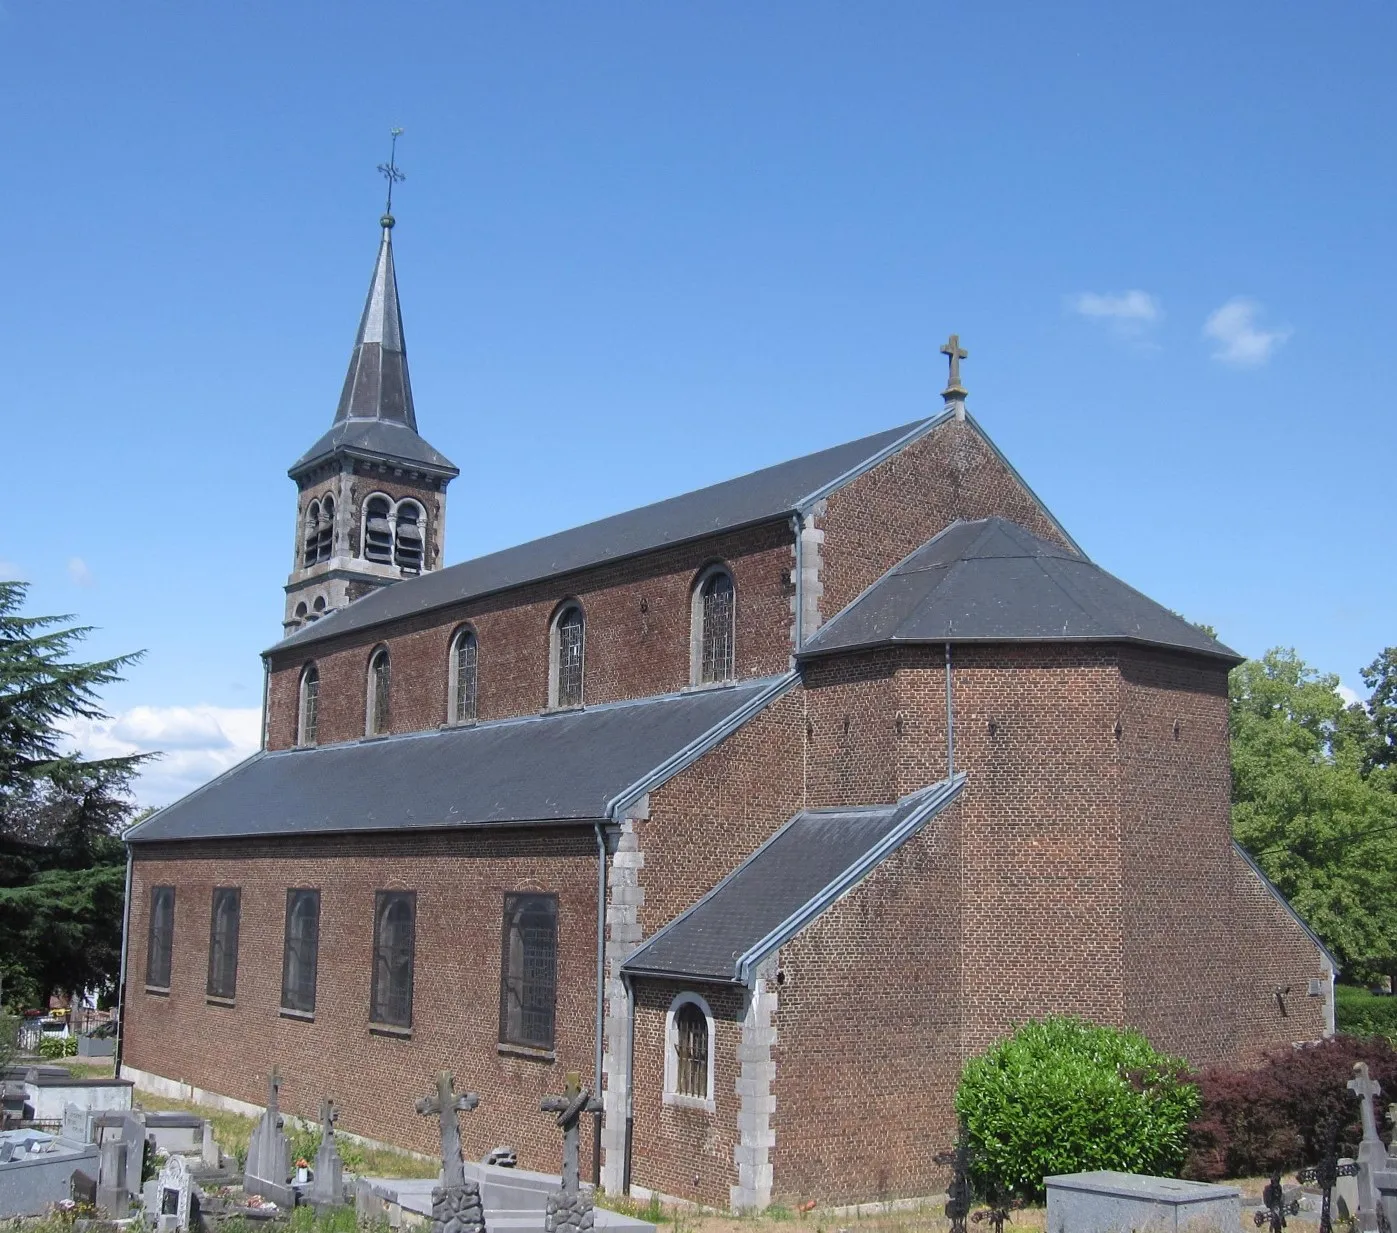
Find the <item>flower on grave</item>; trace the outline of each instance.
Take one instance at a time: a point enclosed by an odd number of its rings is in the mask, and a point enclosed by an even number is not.
[[[309,1162],[306,1158],[298,1158],[296,1162],[296,1168],[305,1169],[310,1167]]]

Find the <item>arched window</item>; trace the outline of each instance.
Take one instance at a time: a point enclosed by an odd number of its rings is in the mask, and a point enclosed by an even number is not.
[[[363,555],[367,560],[391,565],[393,558],[393,528],[391,520],[391,503],[385,495],[374,495],[368,499],[364,508]]]
[[[583,610],[575,603],[568,603],[559,612],[553,625],[550,705],[557,708],[581,706],[583,698],[585,625]]]
[[[328,561],[333,553],[335,506],[332,496],[327,496],[322,500],[317,524],[315,560],[319,562]]]
[[[282,999],[282,1008],[311,1015],[315,1009],[318,954],[318,926],[320,895],[319,890],[291,888],[287,892]]]
[[[478,642],[474,630],[464,628],[456,634],[451,646],[449,673],[449,722],[462,723],[474,722],[477,717],[477,682]]]
[[[369,664],[365,730],[368,737],[388,732],[390,721],[390,664],[388,649],[380,646],[371,656]]]
[[[421,572],[424,555],[423,528],[424,521],[421,508],[414,501],[406,500],[399,503],[395,516],[394,562],[403,572],[415,574]]]
[[[415,893],[382,891],[376,894],[375,930],[375,962],[370,1018],[375,1022],[405,1027],[411,1027],[413,986]]]
[[[317,739],[318,717],[318,668],[312,663],[307,665],[302,674],[300,688],[297,743],[301,745],[314,745]]]
[[[692,678],[695,683],[702,684],[731,680],[734,676],[735,590],[731,574],[723,567],[712,567],[702,575],[694,591],[692,614]]]
[[[302,561],[303,567],[308,567],[314,564],[317,559],[318,528],[320,517],[320,505],[318,501],[312,501],[306,510],[303,535],[303,548]]]
[[[296,605],[294,612],[295,619],[299,622],[303,622],[307,619],[308,611],[306,604],[301,602]]]
[[[666,1050],[664,1078],[664,1097],[669,1103],[696,1104],[711,1108],[713,1099],[712,1035],[713,1029],[713,1015],[705,1001],[696,994],[682,992],[672,1003],[667,1016]]]
[[[155,886],[151,892],[146,977],[144,982],[148,988],[167,991],[171,983],[173,927],[174,923],[175,891],[174,886]]]
[[[553,1049],[556,993],[557,898],[549,894],[510,894],[505,896],[503,925],[501,976],[500,1038],[502,1043],[547,1050]]]
[[[212,902],[208,972],[206,992],[211,997],[234,999],[236,992],[240,912],[240,890],[236,888],[215,888]]]

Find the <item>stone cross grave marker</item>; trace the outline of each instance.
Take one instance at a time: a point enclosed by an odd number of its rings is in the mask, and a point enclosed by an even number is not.
[[[320,1114],[321,1130],[321,1143],[317,1153],[314,1168],[314,1176],[308,1195],[310,1202],[318,1206],[337,1205],[344,1203],[343,1164],[337,1149],[334,1127],[338,1115],[333,1100],[327,1096],[322,1101]]]
[[[290,1144],[283,1128],[283,1119],[279,1111],[279,1090],[281,1081],[278,1069],[274,1066],[269,1077],[268,1103],[266,1111],[254,1129],[250,1138],[244,1174],[244,1189],[246,1193],[261,1195],[289,1211],[294,1205],[294,1191],[288,1183],[290,1172]]]
[[[161,1233],[188,1229],[190,1225],[191,1180],[187,1164],[181,1154],[171,1153],[162,1167],[159,1177],[157,1192],[159,1204],[157,1227]]]
[[[566,1090],[562,1096],[545,1098],[540,1105],[541,1111],[557,1113],[556,1124],[563,1129],[564,1139],[563,1162],[560,1188],[549,1195],[545,1220],[545,1233],[584,1233],[592,1228],[594,1221],[593,1198],[590,1188],[584,1191],[580,1185],[578,1124],[582,1114],[601,1112],[602,1102],[581,1086],[579,1072],[572,1071],[567,1074]]]
[[[472,1111],[480,1102],[475,1093],[454,1093],[452,1072],[443,1070],[436,1076],[436,1094],[418,1099],[414,1107],[420,1115],[439,1117],[442,1164],[441,1183],[432,1190],[432,1233],[485,1233],[484,1211],[478,1183],[465,1178],[457,1113]]]
[[[1377,1196],[1373,1173],[1387,1169],[1387,1151],[1378,1134],[1375,1115],[1374,1100],[1381,1092],[1380,1084],[1371,1078],[1366,1062],[1359,1062],[1354,1065],[1355,1078],[1347,1082],[1347,1086],[1361,1101],[1362,1138],[1358,1150],[1358,1206],[1357,1215],[1360,1229],[1370,1233],[1378,1229]]]

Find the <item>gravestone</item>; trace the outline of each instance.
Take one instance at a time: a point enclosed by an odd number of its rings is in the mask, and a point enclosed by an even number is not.
[[[112,1219],[125,1219],[128,1214],[131,1195],[128,1186],[128,1161],[126,1145],[120,1138],[108,1138],[101,1143],[99,1151],[99,1166],[96,1205]]]
[[[182,1156],[170,1155],[160,1170],[156,1192],[159,1205],[155,1223],[158,1233],[175,1233],[189,1229],[192,1194],[192,1182],[187,1164]]]
[[[95,1209],[97,1205],[97,1180],[80,1170],[73,1172],[70,1179],[70,1195],[72,1200],[79,1208],[88,1209]]]
[[[1233,1187],[1102,1170],[1044,1178],[1047,1194],[1046,1233],[1120,1233],[1121,1229],[1144,1233],[1162,1233],[1205,1228],[1236,1230],[1240,1224],[1240,1191]]]
[[[200,1155],[202,1164],[206,1169],[217,1170],[222,1168],[222,1154],[215,1138],[211,1120],[205,1119],[202,1125]]]
[[[82,1146],[92,1141],[92,1116],[89,1109],[70,1102],[65,1104],[60,1131],[60,1138],[76,1146]]]
[[[418,1100],[414,1109],[423,1116],[439,1116],[442,1165],[440,1184],[432,1190],[432,1233],[485,1233],[484,1211],[478,1183],[465,1179],[457,1113],[472,1111],[480,1101],[474,1093],[455,1094],[453,1090],[453,1077],[450,1071],[440,1071],[437,1076],[435,1094]]]
[[[250,1138],[244,1174],[244,1191],[272,1201],[285,1210],[293,1209],[295,1200],[294,1190],[289,1184],[290,1170],[290,1144],[283,1128],[283,1119],[279,1111],[279,1090],[281,1079],[274,1066],[269,1077],[268,1107],[254,1129]]]
[[[545,1215],[545,1233],[586,1233],[593,1228],[595,1218],[593,1188],[580,1184],[578,1123],[582,1114],[600,1112],[603,1103],[592,1096],[590,1091],[581,1087],[579,1072],[568,1072],[565,1093],[560,1097],[545,1098],[540,1105],[541,1111],[557,1113],[556,1124],[563,1129],[564,1140],[563,1163],[560,1187],[549,1195]]]
[[[334,1129],[337,1113],[333,1101],[327,1097],[322,1100],[320,1117],[322,1135],[314,1166],[314,1176],[306,1196],[309,1202],[317,1206],[337,1206],[344,1203],[343,1163],[337,1149]]]

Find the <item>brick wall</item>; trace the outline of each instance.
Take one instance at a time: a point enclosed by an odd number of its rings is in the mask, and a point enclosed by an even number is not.
[[[725,561],[733,573],[736,593],[735,673],[746,678],[783,672],[789,663],[791,530],[783,521],[745,530],[436,611],[273,657],[269,697],[269,747],[282,749],[294,743],[299,676],[305,664],[314,658],[320,672],[319,741],[324,744],[363,736],[367,663],[372,650],[381,643],[390,647],[392,732],[432,729],[447,720],[448,649],[454,632],[467,621],[478,636],[478,715],[485,720],[535,713],[548,706],[549,625],[560,603],[569,597],[581,601],[586,617],[584,701],[592,704],[676,691],[690,684],[691,592],[696,575],[713,560]]]
[[[951,419],[830,495],[818,524],[824,532],[821,613],[824,621],[833,617],[882,574],[956,519],[970,520],[996,515],[1014,521],[1043,538],[1066,544],[1065,537],[1050,516],[973,424]]]
[[[555,1171],[561,1168],[561,1134],[537,1106],[543,1095],[561,1093],[568,1068],[591,1080],[594,1046],[596,849],[592,830],[569,828],[536,832],[512,831],[266,841],[137,849],[133,872],[124,1064],[257,1104],[264,1103],[269,1067],[280,1067],[284,1110],[314,1118],[323,1095],[333,1095],[341,1112],[340,1128],[429,1153],[440,1149],[435,1123],[414,1113],[413,1105],[442,1067],[455,1071],[457,1088],[480,1093],[480,1108],[460,1118],[466,1156],[476,1158],[503,1142],[518,1149],[521,1167]],[[556,1061],[500,1052],[499,1000],[503,895],[516,891],[546,891],[558,895]],[[410,889],[418,893],[412,1038],[402,1039],[370,1032],[369,1005],[375,890]],[[313,1023],[280,1015],[286,889],[295,886],[321,888],[317,998]],[[216,885],[242,888],[236,1006],[209,1005],[205,997],[212,890]],[[144,992],[150,887],[176,886],[172,979],[168,997]],[[583,1125],[584,1175],[591,1177],[591,1126]]]
[[[804,1201],[862,1202],[932,1193],[931,1179],[941,1174],[931,1158],[954,1140],[953,1094],[961,1063],[960,809],[955,802],[780,952],[776,1028],[774,1200],[793,1206]]]

